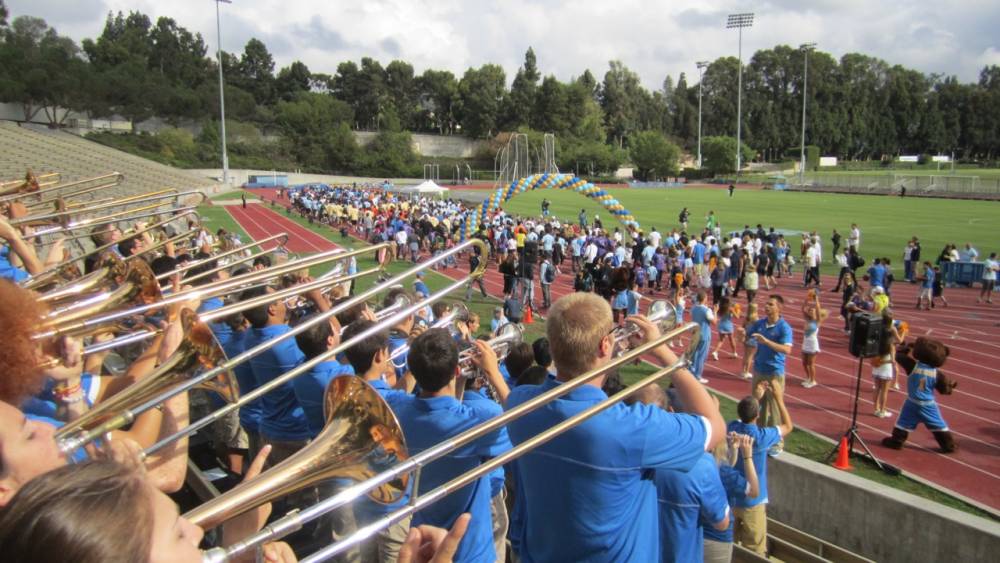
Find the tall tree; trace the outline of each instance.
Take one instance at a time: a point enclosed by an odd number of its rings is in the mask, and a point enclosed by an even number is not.
[[[418,90],[413,68],[411,64],[397,59],[388,64],[385,71],[387,94],[402,129],[410,130],[416,127],[419,113]]]
[[[440,134],[453,134],[458,123],[457,112],[460,102],[458,82],[452,72],[428,69],[420,77],[418,81],[419,95],[423,109],[421,113],[426,124],[426,130],[436,131]]]
[[[286,101],[290,101],[300,92],[307,92],[312,90],[312,84],[313,76],[308,67],[300,61],[296,60],[287,67],[284,67],[278,72],[275,83],[275,92],[278,98]]]
[[[632,162],[636,166],[639,178],[643,180],[651,180],[677,174],[679,170],[678,160],[680,155],[680,149],[672,143],[661,133],[657,131],[643,131],[631,136],[629,152]]]
[[[498,128],[503,101],[506,94],[505,87],[505,73],[500,65],[486,64],[477,69],[470,68],[465,73],[459,84],[459,93],[461,101],[461,115],[460,119],[463,133],[471,137],[490,137]]]
[[[274,70],[275,64],[272,56],[262,41],[252,37],[246,44],[239,63],[237,75],[231,79],[235,84],[253,95],[258,104],[264,105],[272,102],[274,97]]]
[[[640,116],[639,114],[643,91],[637,74],[629,69],[620,61],[611,61],[600,90],[600,102],[605,114],[605,121],[609,136],[614,143],[621,147],[627,135],[638,128]]]
[[[507,98],[504,127],[514,130],[522,126],[540,127],[536,111],[536,98],[538,91],[538,82],[540,78],[540,73],[537,67],[537,60],[533,48],[529,47],[525,54],[525,60],[515,76],[511,89],[510,94]]]

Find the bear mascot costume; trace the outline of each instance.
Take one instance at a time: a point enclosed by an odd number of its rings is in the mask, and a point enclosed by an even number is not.
[[[950,395],[958,383],[951,380],[939,369],[945,362],[949,354],[949,348],[939,341],[921,336],[912,345],[906,344],[900,345],[896,354],[896,362],[908,372],[907,391],[907,398],[901,410],[891,436],[883,439],[882,444],[893,449],[901,449],[905,443],[910,432],[914,431],[919,423],[923,423],[933,434],[943,453],[955,452],[956,446],[952,435],[942,416],[934,395],[935,391],[943,395]]]

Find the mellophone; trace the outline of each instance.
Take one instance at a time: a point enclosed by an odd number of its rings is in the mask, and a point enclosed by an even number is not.
[[[225,279],[167,293],[172,279],[223,257],[237,256],[227,264],[180,279],[182,283],[206,277],[268,253],[251,254],[250,249],[274,241],[288,241],[281,233],[155,275],[141,258],[116,256],[108,243],[89,252],[101,257],[93,273],[76,277],[62,264],[26,281],[23,286],[36,290],[51,309],[35,339],[115,335],[110,341],[92,343],[83,349],[84,356],[148,340],[160,332],[156,327],[132,328],[124,321],[160,312],[185,302],[232,295],[261,285],[275,285],[282,277],[320,266],[335,264],[324,276],[203,313],[182,309],[178,313],[184,336],[179,347],[151,373],[56,431],[57,446],[66,454],[91,445],[110,432],[128,426],[139,415],[195,388],[213,391],[225,401],[223,406],[142,451],[145,457],[212,424],[373,335],[389,329],[483,275],[489,260],[481,260],[477,269],[418,302],[401,299],[377,312],[373,326],[248,393],[241,394],[232,369],[278,344],[374,298],[439,263],[472,249],[488,257],[489,246],[474,238],[389,277],[386,263],[345,276],[343,265],[360,256],[391,256],[388,242],[350,251],[328,251]],[[257,477],[203,504],[183,516],[206,530],[270,501],[333,478],[350,478],[355,484],[314,505],[291,512],[236,545],[205,551],[205,561],[226,561],[292,533],[307,523],[365,496],[383,504],[398,501],[412,485],[410,503],[304,560],[324,561],[363,542],[378,531],[431,504],[606,409],[635,390],[685,367],[687,358],[658,370],[639,382],[430,492],[419,490],[419,468],[568,393],[605,372],[634,361],[661,344],[688,335],[697,339],[697,324],[678,325],[673,308],[664,302],[653,302],[649,317],[663,334],[651,342],[634,345],[637,327],[615,329],[615,359],[608,365],[585,374],[419,454],[408,455],[402,429],[388,405],[375,390],[359,377],[337,377],[324,390],[325,429],[302,449]],[[43,234],[59,234],[157,216],[152,224],[124,233],[123,237],[142,236],[181,218],[189,222],[189,231],[162,239],[141,253],[147,258],[169,244],[192,240],[200,227],[195,207],[177,205],[191,191],[135,195],[124,201],[102,201],[90,206],[76,202],[53,213],[38,213],[21,218],[20,224],[51,224]],[[295,306],[307,292],[324,290],[372,275],[387,278],[321,312],[312,312],[288,331],[229,359],[208,325],[237,313],[281,300]],[[502,358],[522,336],[519,326],[505,325],[487,344]],[[458,302],[430,328],[447,328],[469,317],[469,311]],[[466,377],[476,377],[474,348],[462,351],[459,366]],[[140,206],[89,219],[83,216],[133,203]],[[175,202],[173,210],[151,212],[150,201]],[[39,191],[11,195],[40,198]],[[405,351],[405,345],[394,352],[394,358]]]

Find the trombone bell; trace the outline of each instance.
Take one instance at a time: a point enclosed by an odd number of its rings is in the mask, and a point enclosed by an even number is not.
[[[342,376],[332,379],[325,392],[324,403],[327,422],[322,432],[302,449],[251,481],[241,484],[224,494],[203,504],[184,515],[187,520],[207,530],[215,527],[227,520],[272,500],[334,478],[345,478],[360,482],[379,474],[408,458],[402,430],[389,406],[374,388],[358,376]],[[398,501],[405,493],[410,476],[405,474],[369,492],[371,498],[381,504]]]

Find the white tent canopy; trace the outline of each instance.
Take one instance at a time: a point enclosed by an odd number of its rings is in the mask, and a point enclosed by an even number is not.
[[[403,194],[416,195],[435,195],[442,196],[448,192],[448,188],[441,187],[431,180],[427,180],[420,184],[415,186],[402,186],[394,188],[392,191]]]

